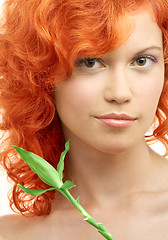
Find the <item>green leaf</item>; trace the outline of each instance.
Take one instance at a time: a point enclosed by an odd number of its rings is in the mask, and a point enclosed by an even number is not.
[[[69,189],[76,186],[75,184],[74,184],[70,181],[65,181],[65,182],[60,188],[60,189],[65,190],[65,189]]]
[[[51,188],[43,190],[39,190],[26,188],[23,186],[19,184],[18,183],[18,187],[22,189],[23,191],[32,196],[38,196],[48,191],[57,190],[55,188]]]
[[[76,201],[79,203],[80,203],[79,200],[79,196]]]
[[[59,175],[60,179],[61,182],[63,177],[64,164],[64,160],[66,155],[69,150],[69,139],[65,144],[65,149],[62,153],[58,164],[57,167],[57,171]]]
[[[30,167],[40,178],[43,181],[47,184],[51,186],[59,189],[62,185],[63,183],[64,182],[60,181],[59,175],[55,168],[51,165],[45,160],[39,156],[31,152],[25,150],[19,147],[17,147],[13,145],[11,145],[19,154],[21,157]]]

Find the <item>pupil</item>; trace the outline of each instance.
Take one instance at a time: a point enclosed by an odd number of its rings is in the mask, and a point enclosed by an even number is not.
[[[91,68],[92,67],[95,65],[95,60],[90,59],[86,59],[85,64],[86,66]]]
[[[145,65],[146,63],[146,59],[144,58],[142,58],[138,60],[138,64],[141,66]]]

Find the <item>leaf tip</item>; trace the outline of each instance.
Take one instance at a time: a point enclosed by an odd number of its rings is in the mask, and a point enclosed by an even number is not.
[[[65,148],[69,150],[69,148],[70,138],[67,142],[66,140],[65,147]]]
[[[11,143],[9,144],[12,148],[16,148],[16,146]]]

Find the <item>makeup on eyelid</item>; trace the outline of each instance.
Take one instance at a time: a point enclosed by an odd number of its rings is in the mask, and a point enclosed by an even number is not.
[[[94,58],[85,58],[76,60],[75,64],[75,68],[79,70],[79,71],[90,72],[95,72],[100,71],[106,69],[109,65],[105,59],[105,57],[100,58],[96,58],[92,57]],[[135,56],[128,66],[131,68],[134,68],[141,71],[142,70],[146,71],[151,69],[152,65],[152,63],[158,63],[158,57],[149,54],[145,54],[140,56]],[[145,63],[144,65],[143,62],[140,62],[141,61],[143,61],[144,59]],[[137,65],[138,66],[133,65],[135,62]],[[138,60],[139,61],[139,65],[138,62]]]

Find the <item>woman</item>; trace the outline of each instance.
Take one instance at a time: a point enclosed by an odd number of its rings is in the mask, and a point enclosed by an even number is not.
[[[10,197],[11,208],[19,210],[23,215],[34,215],[42,217],[26,218],[22,216],[2,217],[0,224],[0,236],[4,239],[80,239],[103,239],[88,224],[83,221],[79,213],[59,193],[49,192],[39,197],[34,198],[24,193],[17,187],[18,183],[30,188],[43,189],[48,188],[29,168],[9,145],[9,143],[22,147],[43,157],[55,167],[66,142],[70,138],[70,150],[66,158],[64,178],[72,181],[77,186],[71,190],[73,197],[80,197],[80,202],[94,218],[103,223],[117,240],[142,240],[168,239],[168,164],[165,158],[157,154],[148,147],[146,141],[161,140],[165,146],[167,156],[167,116],[168,112],[167,99],[168,92],[167,87],[168,21],[167,16],[168,4],[167,0],[133,1],[101,0],[64,0],[58,1],[46,0],[18,0],[14,2],[6,2],[6,7],[4,11],[5,22],[1,29],[0,72],[1,76],[0,87],[1,91],[0,100],[0,105],[3,110],[1,129],[9,132],[9,136],[2,144],[1,161],[9,176],[15,182]],[[152,124],[155,129],[151,136],[144,136]]]

